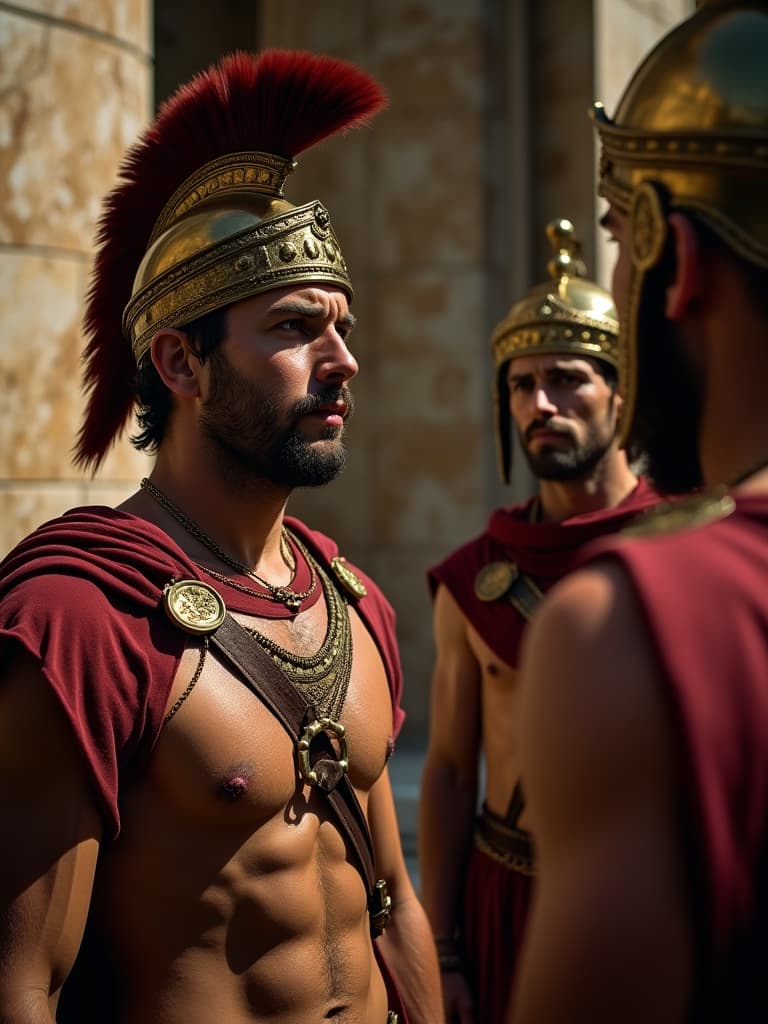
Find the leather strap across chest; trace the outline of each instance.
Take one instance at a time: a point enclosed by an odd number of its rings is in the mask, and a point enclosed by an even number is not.
[[[296,744],[299,740],[313,714],[313,710],[273,660],[228,612],[221,625],[209,637],[210,642],[224,657],[235,670],[239,678],[268,708],[281,723]],[[375,896],[377,884],[374,865],[373,845],[366,818],[347,774],[332,779],[331,788],[318,786],[330,804],[351,846],[370,899]],[[334,760],[335,754],[330,739],[324,732],[319,732],[312,742],[321,754],[325,754]]]

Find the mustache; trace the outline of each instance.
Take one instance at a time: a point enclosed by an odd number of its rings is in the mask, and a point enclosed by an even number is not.
[[[551,420],[536,420],[531,422],[524,432],[524,441],[530,441],[534,433],[539,430],[545,430],[552,433],[556,433],[573,438],[573,433],[569,424],[559,424],[555,421]]]
[[[296,419],[317,412],[325,408],[329,405],[341,402],[347,406],[344,415],[345,420],[350,418],[354,410],[354,400],[350,388],[346,385],[332,385],[324,388],[315,395],[308,395],[296,402],[293,407],[293,414]]]

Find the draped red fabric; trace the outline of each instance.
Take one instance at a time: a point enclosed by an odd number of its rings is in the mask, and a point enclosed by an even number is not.
[[[108,836],[116,836],[120,830],[119,792],[124,781],[141,770],[160,734],[168,696],[185,645],[193,641],[170,622],[162,607],[162,588],[174,578],[207,579],[167,535],[151,523],[113,508],[77,508],[37,529],[6,556],[0,566],[0,657],[7,658],[11,641],[21,646],[40,662],[43,675],[59,699],[86,758]],[[354,604],[382,655],[392,696],[395,736],[402,725],[402,676],[394,628],[394,612],[375,583],[355,566],[369,593]],[[287,516],[286,523],[326,565],[339,551],[334,541]],[[230,609],[254,615],[254,599],[227,588],[225,601]]]
[[[478,571],[492,561],[512,561],[545,592],[573,567],[580,550],[587,542],[608,533],[620,530],[645,509],[659,501],[659,497],[647,480],[641,478],[635,488],[618,506],[572,517],[557,523],[529,522],[531,502],[495,510],[491,515],[486,530],[479,536],[460,547],[440,563],[429,570],[428,579],[433,593],[441,583],[447,587],[469,622],[500,659],[512,666],[517,666],[519,644],[526,621],[505,601],[483,602],[474,595],[474,584]]]
[[[686,873],[698,931],[696,972],[703,1004],[714,1010],[711,1019],[762,1020],[768,1012],[764,959],[768,929],[768,886],[765,879],[768,849],[768,498],[764,495],[739,496],[734,514],[705,526],[639,538],[619,544],[609,538],[592,546],[582,555],[585,562],[609,558],[623,567],[635,592],[676,729],[688,788],[680,814],[689,853]]]

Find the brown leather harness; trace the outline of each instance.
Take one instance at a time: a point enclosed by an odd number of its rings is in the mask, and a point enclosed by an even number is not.
[[[329,719],[318,717],[315,706],[309,705],[269,655],[228,612],[222,623],[209,636],[209,641],[231,665],[240,679],[265,705],[280,722],[296,744],[298,770],[302,778],[322,792],[330,805],[351,848],[367,890],[371,932],[374,938],[383,933],[390,916],[391,902],[384,879],[376,879],[373,845],[366,818],[346,772],[346,746],[342,727]],[[337,755],[331,737],[335,737],[341,746],[341,754]]]

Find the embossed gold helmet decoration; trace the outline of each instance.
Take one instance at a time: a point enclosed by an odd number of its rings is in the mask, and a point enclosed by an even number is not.
[[[99,229],[98,246],[84,324],[88,341],[84,356],[87,409],[75,452],[76,462],[96,468],[129,419],[134,403],[134,377],[157,331],[166,327],[182,328],[206,314],[252,296],[284,285],[322,282],[340,287],[352,299],[352,283],[326,208],[316,200],[297,206],[283,197],[285,181],[297,166],[294,156],[328,136],[364,124],[387,104],[384,92],[375,80],[347,61],[301,51],[267,50],[257,55],[237,51],[185,84],[161,108],[156,118],[126,156],[120,168],[118,184],[106,199]]]
[[[628,84],[611,120],[601,103],[594,104],[592,115],[601,141],[599,193],[629,218],[627,236],[632,262],[625,306],[621,311],[622,337],[619,384],[625,403],[621,427],[623,443],[631,429],[637,385],[638,324],[647,274],[658,265],[666,246],[668,213],[672,210],[685,210],[706,224],[736,255],[759,266],[768,267],[768,74],[765,67],[768,50],[768,0],[712,0],[699,4],[695,13],[666,35],[643,61]]]
[[[617,367],[619,363],[618,340],[618,317],[613,300],[608,292],[586,277],[586,268],[581,256],[581,245],[569,220],[562,218],[548,223],[546,232],[554,253],[548,264],[550,279],[532,289],[530,293],[514,304],[505,318],[497,325],[492,334],[492,351],[495,369],[494,388],[497,446],[501,476],[504,483],[509,483],[513,445],[507,374],[507,365],[511,359],[524,355],[544,353],[564,353],[597,358]]]

